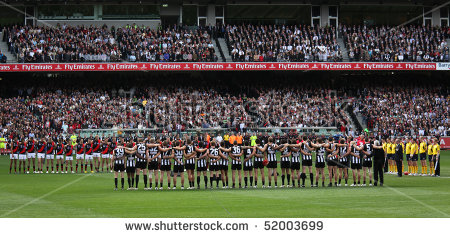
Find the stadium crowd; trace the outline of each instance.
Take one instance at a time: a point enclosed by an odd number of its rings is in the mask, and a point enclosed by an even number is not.
[[[348,51],[350,61],[388,62],[449,62],[449,48],[447,41],[450,35],[450,27],[445,27],[437,28],[429,26],[423,26],[411,25],[396,27],[385,26],[373,27],[359,25],[355,26],[340,25],[339,28]]]
[[[319,28],[303,25],[288,26],[266,25],[227,25],[225,38],[233,61],[246,62],[309,62],[313,61],[328,62],[335,62],[342,61],[342,53],[336,38],[335,29],[327,27]]]
[[[144,62],[191,62],[213,62],[217,60],[210,34],[205,30],[189,30],[178,26],[155,30],[142,26],[130,25],[116,29],[105,26],[101,27],[70,26],[63,24],[55,27],[47,26],[40,27],[22,26],[16,26],[3,29],[4,39],[7,43],[9,51],[17,56],[18,62],[23,63],[66,62],[113,62],[125,60],[133,62],[137,61]]]

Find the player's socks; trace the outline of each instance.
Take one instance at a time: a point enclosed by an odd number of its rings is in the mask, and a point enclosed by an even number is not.
[[[315,184],[316,186],[317,188],[318,186],[318,182],[317,180]]]
[[[271,187],[271,181],[269,181],[268,186]]]
[[[148,180],[147,181],[148,177],[147,175],[143,175],[144,181],[144,187],[147,188]]]
[[[284,186],[285,182],[285,175],[283,175],[281,176],[282,182],[282,186]]]
[[[124,186],[124,178],[121,178],[121,187],[123,190]]]
[[[325,184],[323,180],[322,183],[322,187],[325,187]]]
[[[208,179],[207,176],[204,176],[204,180],[205,186],[206,188],[207,186]]]
[[[197,176],[197,185],[199,188],[200,184],[200,176]]]
[[[85,164],[85,171],[87,171],[87,164]]]
[[[131,185],[131,179],[129,176],[127,180],[128,182],[128,186],[130,189]]]
[[[246,188],[248,184],[248,177],[244,177],[244,182]]]
[[[235,183],[233,183],[232,188],[235,188]]]
[[[250,176],[250,186],[253,186],[253,176]],[[255,182],[255,186],[257,186],[256,180]]]
[[[212,188],[213,185],[214,177],[210,177],[210,184]]]
[[[115,180],[115,188],[117,188],[118,184],[118,178],[113,179]]]
[[[312,186],[313,183],[313,173],[310,173],[310,182]]]
[[[133,176],[131,180],[132,180],[131,186],[132,185],[133,188],[134,186],[134,184],[135,180]],[[137,187],[137,186],[136,185],[136,187]]]
[[[275,186],[276,188],[277,186],[277,181],[274,182]]]
[[[34,164],[33,166],[33,171],[36,171]]]
[[[75,170],[77,174],[78,170],[78,166],[80,165],[76,164],[76,170]]]
[[[239,184],[239,188],[243,187],[242,186],[240,181]]]
[[[369,183],[372,184],[372,180],[371,179]]]
[[[348,178],[345,179],[345,184],[348,184]]]
[[[226,184],[227,188],[229,185],[229,181],[227,179]]]
[[[300,178],[301,176],[302,182],[302,186],[306,185],[305,184],[306,174],[305,173],[301,173]]]
[[[216,187],[220,186],[219,185],[219,181],[221,181],[220,176],[219,174],[219,177],[217,177],[215,178],[216,182]]]
[[[290,181],[291,177],[290,174],[287,174],[287,185],[289,186],[290,185]]]
[[[138,188],[139,179],[139,175],[136,175],[136,180],[135,178],[136,184],[136,188]]]

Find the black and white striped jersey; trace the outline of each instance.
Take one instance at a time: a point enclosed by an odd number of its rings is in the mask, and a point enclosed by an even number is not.
[[[342,158],[340,158],[340,162],[347,162],[347,157],[345,156],[344,155],[347,154],[347,148],[348,148],[346,144],[345,146],[341,147],[339,147],[339,156],[341,156]],[[342,156],[344,156],[344,157],[342,157]]]
[[[174,160],[174,165],[182,165],[184,164],[183,159],[183,150],[178,150],[174,149],[173,152],[174,150],[174,158],[177,158],[175,159]]]
[[[298,163],[300,162],[300,158],[301,154],[299,147],[297,152],[295,152],[292,148],[291,151],[292,151],[291,158],[291,162],[294,163]]]
[[[206,161],[206,157],[205,157],[201,159],[198,159],[197,162],[197,167],[206,167],[207,162]],[[198,153],[198,158],[199,158],[205,154],[207,153],[207,149],[205,152],[198,152],[197,155]]]
[[[244,149],[243,153],[244,157],[244,160],[248,157],[253,153],[253,148],[249,147],[251,148]],[[244,166],[249,167],[253,167],[253,158],[250,158],[250,159],[244,162]]]
[[[259,147],[254,149],[256,149],[256,154],[261,156],[263,157],[259,157],[255,156],[254,161],[257,162],[263,162],[264,158],[264,153],[259,150],[259,149],[263,149],[263,147],[261,147],[257,146]]]
[[[163,155],[161,161],[161,165],[171,165],[171,159],[164,159],[165,156],[169,156],[172,155],[172,150],[171,148],[167,151],[163,152]]]
[[[210,148],[209,151],[209,155],[215,156],[219,156],[219,150],[216,146],[215,148]],[[213,158],[210,158],[210,165],[216,166],[214,165],[219,165],[219,161],[214,161],[217,159]]]
[[[123,148],[116,148],[114,151],[115,158],[114,161],[115,164],[124,164],[124,162],[125,152]]]
[[[330,148],[331,152],[327,152],[326,155],[327,156],[335,153],[336,147],[337,146],[333,143],[330,143],[328,147],[329,150]],[[331,156],[330,158],[329,156],[329,159],[334,160],[335,158],[335,156]]]
[[[277,146],[276,144],[268,144],[267,151],[267,157],[269,162],[276,161],[277,161],[276,154],[276,150],[274,148],[278,147]]]
[[[149,157],[151,157],[151,158],[155,156],[157,154],[158,154],[159,151],[157,146],[153,147],[151,147],[148,149],[149,153]],[[151,160],[153,161],[157,161],[157,159],[153,159],[155,160]],[[161,156],[158,157],[161,158]]]
[[[127,158],[126,162],[126,166],[129,167],[135,167],[136,165],[136,161],[133,155],[129,155]]]
[[[287,155],[288,155],[290,151],[289,147],[287,147],[289,146],[285,147],[285,149],[281,152],[284,157],[281,157],[281,161],[288,162],[289,162],[289,157],[284,156]]]
[[[310,144],[308,141],[306,144],[302,144],[302,150],[306,153],[312,154],[311,153],[311,152],[308,148],[309,145],[310,148]],[[312,160],[312,155],[308,155],[302,154],[302,160]],[[307,144],[308,146],[306,146]]]
[[[370,154],[365,156],[364,157],[364,161],[367,162],[372,162],[373,146],[372,144],[368,143],[367,142],[364,146],[364,151],[365,151]]]
[[[220,161],[221,165],[224,166],[228,166],[229,161],[228,156],[228,152],[222,151],[222,154],[225,156],[225,160],[223,157]]]
[[[352,163],[356,164],[361,163],[361,159],[356,156],[351,156],[351,163]],[[359,156],[360,155],[360,151],[358,150],[354,147],[352,147],[352,153]]]
[[[325,162],[326,151],[325,147],[321,146],[322,147],[317,148],[316,153],[316,162],[320,163]]]
[[[231,154],[234,156],[236,156],[240,154],[241,152],[241,147],[237,145],[234,145],[231,149]],[[232,164],[241,164],[241,161],[232,160]],[[240,157],[236,157],[235,159],[240,159]]]
[[[192,154],[190,153],[194,152],[194,146],[192,145],[186,145],[185,153],[188,154]],[[187,159],[186,162],[186,164],[195,164],[195,156],[190,159]]]
[[[143,158],[146,158],[146,147],[143,143],[139,143],[138,145],[137,143],[137,151],[136,153]],[[136,161],[139,162],[146,162],[146,159],[142,159],[136,156]]]

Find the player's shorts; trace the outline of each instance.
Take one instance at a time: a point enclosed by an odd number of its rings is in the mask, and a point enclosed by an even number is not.
[[[395,154],[388,154],[388,159],[393,160],[395,160]]]
[[[148,162],[148,170],[158,170],[158,163],[157,159],[155,159],[150,162]]]
[[[210,171],[219,171],[220,170],[219,165],[211,165],[210,163],[209,170]]]
[[[341,158],[337,164],[338,168],[348,168],[349,166],[349,161],[347,160],[343,160]]]
[[[13,160],[17,160],[18,158],[18,154],[10,154],[10,159]]]
[[[129,173],[135,173],[136,169],[136,167],[132,166],[134,167],[130,166],[127,166],[126,168],[126,172]]]
[[[19,154],[18,159],[21,160],[26,160],[27,159],[27,155],[25,154]]]
[[[267,165],[267,168],[277,168],[277,161],[269,161]]]
[[[108,159],[110,158],[110,154],[101,154],[101,158]]]
[[[261,161],[255,161],[254,164],[254,168],[257,169],[263,169],[264,167],[263,162]]]
[[[184,172],[184,165],[174,165],[173,170],[174,173],[180,173]]]
[[[203,171],[207,171],[207,167],[205,166],[197,166],[197,171],[200,171],[198,172]]]
[[[302,166],[312,166],[312,160],[302,160]]]
[[[146,169],[147,167],[147,162],[136,162],[136,168],[141,169]]]
[[[411,159],[411,161],[418,161],[418,154],[414,154]]]
[[[433,161],[433,155],[428,155],[428,159],[430,163],[431,162]]]
[[[280,161],[280,167],[284,169],[288,169],[292,166],[291,165],[290,161]]]
[[[100,155],[102,154],[98,153],[93,153],[93,157],[96,158],[100,158]]]
[[[426,160],[426,153],[420,153],[420,160]]]
[[[407,161],[410,161],[411,159],[410,154],[406,154],[406,156],[405,156]]]
[[[230,170],[229,169],[228,163],[227,165],[220,165],[221,169],[221,170],[226,171]]]
[[[56,155],[56,157],[55,155],[56,159],[64,159],[64,155]]]
[[[243,166],[243,170],[246,171],[252,171],[253,170],[253,166]]]
[[[335,159],[333,158],[335,157],[327,157],[326,162],[327,160],[327,166],[330,166],[328,167],[332,166],[336,166],[337,164]]]
[[[76,154],[76,158],[77,160],[82,159],[84,159],[84,154]]]
[[[351,163],[351,169],[354,170],[362,169],[362,167],[361,163]]]
[[[195,170],[195,164],[186,164],[185,166],[186,170]]]
[[[160,170],[163,171],[171,171],[171,165],[170,164],[168,165],[161,165]]]
[[[91,154],[88,155],[87,153],[85,156],[85,160],[88,161],[88,160],[92,161],[93,159],[93,155]]]
[[[36,158],[36,153],[27,153],[27,157],[28,159],[32,158]]]
[[[373,163],[371,162],[373,161],[363,161],[363,165],[361,166],[371,168]]]
[[[114,171],[117,172],[125,172],[125,169],[124,164],[114,164]]]
[[[68,161],[72,161],[73,159],[73,155],[66,155],[65,160]]]
[[[232,164],[231,169],[232,170],[242,170],[242,164]]]
[[[294,170],[300,170],[301,165],[300,162],[291,162],[291,169]]]
[[[40,159],[44,159],[45,157],[45,153],[37,153],[37,158]]]
[[[46,154],[46,159],[53,160],[54,158],[54,154]]]
[[[318,168],[324,168],[325,166],[325,162],[316,162],[315,167]]]

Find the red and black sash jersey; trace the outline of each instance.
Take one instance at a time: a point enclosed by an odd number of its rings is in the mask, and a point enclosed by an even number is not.
[[[46,154],[53,154],[54,152],[55,143],[53,142],[51,143],[47,143],[46,146]]]
[[[62,155],[64,152],[64,145],[62,144],[57,144],[56,149],[56,154],[58,155]]]
[[[32,142],[28,141],[27,144],[27,152],[29,153],[33,153],[35,149],[34,142],[34,141]]]
[[[94,140],[93,144],[92,145],[92,150],[94,153],[98,151],[99,151],[101,145],[100,140]]]
[[[108,147],[109,149],[108,144],[102,144],[101,149],[101,154],[107,154],[108,152]]]
[[[26,145],[24,144],[19,144],[18,148],[19,152],[19,154],[25,154],[27,150],[26,149]]]
[[[109,150],[111,154],[112,154],[114,150],[117,146],[117,142],[111,142],[109,146],[110,150]]]
[[[73,152],[73,148],[72,145],[68,144],[65,146],[66,156],[71,156]]]
[[[85,146],[85,154],[87,155],[91,155],[92,153],[92,143],[86,143]]]
[[[19,147],[19,143],[17,140],[14,144],[13,142],[13,146],[12,153],[15,153],[13,154],[17,153]]]
[[[37,151],[39,153],[44,153],[46,145],[46,143],[41,141],[38,142]]]
[[[84,144],[80,144],[82,143],[76,145],[76,153],[79,154],[83,154],[84,152]]]

